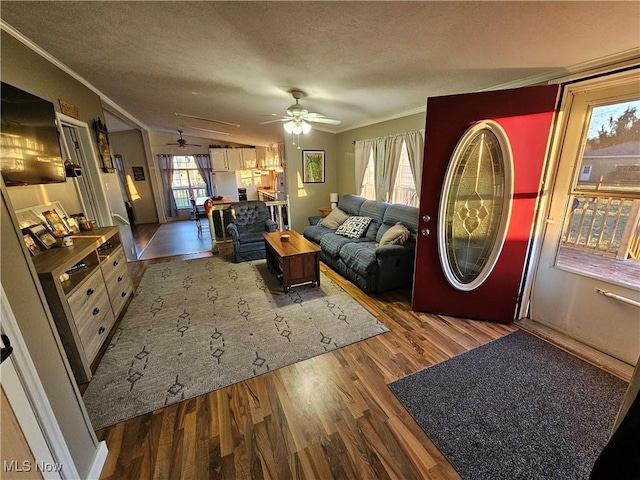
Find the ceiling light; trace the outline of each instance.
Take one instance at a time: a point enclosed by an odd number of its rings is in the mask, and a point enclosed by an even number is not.
[[[284,128],[287,133],[298,135],[302,134],[306,134],[310,132],[313,127],[308,123],[302,119],[295,118],[283,124]]]

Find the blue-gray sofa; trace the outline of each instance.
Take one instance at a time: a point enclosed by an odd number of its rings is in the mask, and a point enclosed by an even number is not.
[[[338,208],[350,216],[364,216],[372,219],[363,237],[354,239],[337,234],[336,230],[320,225],[321,217],[309,217],[310,224],[303,232],[304,237],[321,247],[320,259],[326,264],[351,281],[366,293],[376,293],[400,287],[412,283],[413,277],[416,237],[418,223],[418,209],[410,206],[373,201],[356,195],[346,194],[339,199]],[[384,233],[397,223],[401,222],[410,232],[408,240],[403,244],[378,245]]]

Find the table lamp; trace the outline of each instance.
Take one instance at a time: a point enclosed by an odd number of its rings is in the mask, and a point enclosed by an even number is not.
[[[330,196],[331,208],[334,209],[337,207],[338,198],[338,194],[336,193],[330,193]]]

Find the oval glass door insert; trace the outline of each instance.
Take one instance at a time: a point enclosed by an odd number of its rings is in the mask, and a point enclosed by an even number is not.
[[[513,186],[513,161],[510,145],[505,132],[497,122],[485,120],[472,125],[460,139],[452,155],[446,174],[439,206],[438,233],[438,247],[441,265],[449,283],[458,290],[470,291],[478,287],[488,278],[496,263],[505,240],[511,211]]]

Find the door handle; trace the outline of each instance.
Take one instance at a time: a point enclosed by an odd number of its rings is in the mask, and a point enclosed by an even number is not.
[[[420,233],[424,236],[428,236],[430,234],[430,230],[428,228],[424,228],[420,230]]]
[[[425,214],[422,218],[423,221],[425,222],[429,222],[431,218],[430,216]]]

